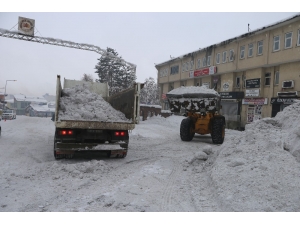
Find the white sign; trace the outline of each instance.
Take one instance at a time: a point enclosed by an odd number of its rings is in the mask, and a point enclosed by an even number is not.
[[[18,29],[19,33],[27,35],[34,36],[34,30],[35,24],[35,20],[22,17],[19,17],[18,24]]]
[[[248,97],[259,97],[260,89],[246,89],[246,93],[245,96]]]
[[[223,91],[228,91],[230,86],[228,82],[226,82],[221,86],[223,87]]]
[[[205,82],[207,83],[203,83],[202,85],[208,87],[206,88],[210,88],[210,82]]]

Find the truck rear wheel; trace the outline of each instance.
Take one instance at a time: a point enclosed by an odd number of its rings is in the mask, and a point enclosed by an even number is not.
[[[224,140],[225,134],[225,126],[223,118],[214,118],[212,122],[212,134],[211,132],[212,142],[215,144],[222,144]]]
[[[180,127],[180,136],[182,141],[191,141],[193,138],[195,134],[192,130],[193,130],[193,122],[190,118],[186,118],[182,120]]]

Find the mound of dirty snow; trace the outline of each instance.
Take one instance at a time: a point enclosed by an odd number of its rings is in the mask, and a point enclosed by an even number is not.
[[[58,115],[58,120],[75,120],[90,121],[113,122],[130,122],[121,111],[116,110],[107,102],[102,98],[102,96],[95,93],[89,91],[88,84],[84,84],[70,88],[66,88],[62,90],[62,96],[59,103],[60,109]]]
[[[235,136],[225,137],[225,142],[219,148],[216,154],[216,158],[211,170],[211,178],[223,205],[230,211],[300,211],[300,194],[299,190],[300,182],[300,166],[299,161],[300,141],[300,102],[297,102],[286,108],[274,118],[266,118],[247,125],[245,131]]]

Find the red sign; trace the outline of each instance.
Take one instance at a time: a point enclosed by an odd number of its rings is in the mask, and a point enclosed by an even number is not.
[[[194,73],[194,77],[204,76],[207,75],[211,75],[216,73],[217,67],[213,66],[210,67],[209,67],[199,70],[195,70]]]
[[[162,94],[162,99],[167,99],[166,94]]]

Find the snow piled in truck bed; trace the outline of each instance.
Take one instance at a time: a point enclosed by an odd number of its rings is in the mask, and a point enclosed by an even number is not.
[[[88,84],[83,84],[70,88],[66,88],[62,90],[62,96],[59,103],[60,105],[60,109],[58,115],[58,121],[65,120],[95,121],[108,122],[125,122],[129,123],[130,122],[121,111],[116,110],[107,102],[102,98],[102,96],[95,93],[90,92],[88,88]]]
[[[214,164],[211,170],[211,177],[214,185],[224,206],[230,211],[300,211],[300,191],[299,193],[300,182],[300,102],[297,102],[292,105],[287,107],[274,118],[266,118],[247,125],[245,131],[233,136],[227,137],[225,141],[216,152]]]

